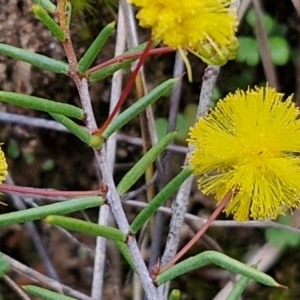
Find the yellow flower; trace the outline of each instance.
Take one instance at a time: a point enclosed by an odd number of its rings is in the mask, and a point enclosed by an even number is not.
[[[0,183],[1,183],[6,180],[7,170],[8,166],[6,162],[5,156],[0,146]]]
[[[155,40],[162,40],[165,44],[174,49],[188,50],[203,59],[206,63],[222,65],[226,63],[228,59],[235,59],[235,53],[238,46],[238,42],[235,36],[235,32],[237,28],[237,18],[235,9],[229,8],[231,1],[227,0],[180,0],[176,1],[170,0],[128,0],[128,2],[141,8],[137,15],[140,26],[147,28],[152,28],[152,35]]]
[[[292,102],[292,96],[288,97],[286,101],[282,102],[283,95],[268,86],[264,88],[256,88],[246,92],[238,91],[234,94],[230,94],[224,99],[220,101],[212,112],[197,122],[190,132],[188,142],[195,147],[190,157],[190,163],[195,169],[195,173],[200,175],[198,182],[200,190],[207,194],[214,194],[217,201],[221,201],[230,189],[235,193],[224,211],[228,214],[232,213],[236,220],[244,221],[250,218],[257,219],[274,219],[279,215],[294,207],[299,207],[300,203],[300,127],[299,110]]]
[[[5,156],[0,146],[0,184],[5,181],[7,173],[7,170],[8,166],[6,162]],[[0,201],[0,204],[6,205],[6,204]]]

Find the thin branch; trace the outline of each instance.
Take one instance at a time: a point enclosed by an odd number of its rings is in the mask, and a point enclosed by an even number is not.
[[[299,18],[300,16],[300,2],[297,0],[291,0],[292,3],[298,15]]]
[[[57,131],[62,132],[69,132],[62,124],[57,122],[58,121],[49,120],[41,118],[34,117],[17,114],[6,112],[0,112],[0,122],[5,123],[12,123],[33,127],[48,129]]]
[[[148,151],[151,146],[157,144],[157,136],[153,112],[151,106],[148,106],[145,111],[140,114],[141,129],[142,133],[143,143],[143,149],[144,153]],[[127,34],[127,43],[129,48],[132,48],[138,46],[139,42],[137,31],[136,20],[134,16],[133,9],[131,5],[125,0],[120,1],[125,17],[125,23]],[[141,97],[148,93],[147,88],[146,80],[144,72],[144,68],[142,67],[137,77],[136,84],[136,88],[137,94]],[[146,170],[145,175],[146,181],[153,176],[152,167],[151,167]],[[151,186],[147,189],[146,194],[149,201],[153,196],[153,187]],[[138,62],[134,62],[131,68],[134,73],[135,68]],[[159,158],[156,161],[157,165],[160,166],[161,162]],[[149,40],[151,42],[151,36]]]
[[[105,160],[105,155],[97,156],[101,168],[104,181],[108,187],[107,199],[120,230],[126,233],[130,232],[129,231],[129,225],[126,216],[122,207],[120,197],[115,187],[114,181],[108,165]],[[138,273],[144,289],[147,296],[149,300],[154,300],[158,299],[156,289],[149,275],[148,271],[144,262],[135,239],[133,236],[128,236],[127,244],[135,264]]]
[[[117,133],[116,136],[118,141],[122,141],[138,146],[142,146],[142,142],[141,138],[128,136],[128,135],[120,133]],[[171,152],[179,154],[186,154],[187,152],[187,147],[183,146],[175,145],[170,144],[166,149],[169,152]]]
[[[113,64],[116,63],[125,61],[129,59],[136,58],[140,58],[143,54],[145,52],[141,51],[143,52],[138,52],[130,54],[125,54],[117,56],[117,55],[113,58],[106,61],[98,65],[91,68],[87,71],[87,76],[92,73],[103,68]],[[158,48],[149,50],[148,55],[149,56],[163,54],[168,53],[176,51],[175,50],[169,47],[162,47]]]
[[[51,289],[55,291],[75,298],[81,300],[93,300],[93,299],[69,287],[38,272],[30,268],[14,259],[7,255],[3,253],[2,253],[4,258],[8,261],[10,265],[13,270],[26,276],[41,283],[46,287]]]
[[[210,225],[215,227],[250,228],[275,228],[297,233],[300,234],[300,228],[293,227],[272,221],[252,221],[242,222],[231,220],[227,220],[221,221],[217,220]],[[184,220],[194,221],[199,228],[208,220],[188,213],[184,213]],[[147,203],[134,200],[127,200],[123,202],[123,205],[127,205],[139,208],[143,208],[147,206]],[[164,212],[165,214],[172,215],[172,209],[165,207],[161,207],[157,210]]]
[[[263,20],[263,14],[262,7],[260,1],[256,0],[252,0],[253,5],[256,15],[257,19],[256,26],[255,25],[256,34],[259,46],[259,50],[261,55],[262,62],[264,70],[267,80],[271,86],[279,90],[279,85],[277,76],[274,64],[273,63],[271,57],[271,52],[269,43],[268,39]]]
[[[5,192],[12,194],[14,193],[17,194],[22,194],[27,196],[32,195],[46,197],[51,197],[53,198],[57,197],[64,198],[79,197],[96,196],[101,194],[100,190],[80,191],[62,191],[51,189],[44,189],[29,187],[17,186],[10,184],[0,184],[0,191]]]
[[[166,246],[161,260],[162,266],[166,265],[176,254],[179,242],[180,235],[180,231],[183,223],[189,196],[192,184],[193,179],[194,178],[190,177],[181,185],[179,189],[175,200],[172,205],[172,217],[170,223],[170,229],[167,240]],[[219,71],[220,67],[216,66],[208,66],[205,70],[199,101],[197,113],[200,117],[206,114],[210,106],[210,101]],[[159,287],[159,295],[160,299],[167,299],[169,288],[169,282]],[[193,150],[190,146],[184,164],[187,165],[189,153]]]
[[[64,126],[59,123],[55,121],[34,117],[11,113],[4,112],[0,112],[0,122],[7,123],[12,123],[19,124],[27,126],[32,127],[42,128],[52,130],[68,133],[70,133]],[[138,146],[142,146],[142,139],[138,137],[133,137],[126,134],[120,133],[116,133],[116,137],[117,141],[122,141],[134,145]],[[176,145],[169,145],[166,149],[170,152],[182,154],[187,154],[187,147]]]
[[[220,252],[224,252],[220,245],[212,238],[207,234],[204,234],[198,242],[203,243],[206,248],[210,250],[214,250]],[[185,225],[186,223],[195,235],[199,230],[199,228],[194,222],[187,218],[185,218]]]
[[[95,255],[93,276],[92,291],[92,297],[96,299],[101,299],[102,295],[104,273],[105,271],[106,247],[106,239],[101,237],[97,237],[96,242]],[[123,70],[118,70],[120,71],[115,72],[112,79],[111,93],[110,106],[110,113],[112,112],[118,101],[120,97],[122,89],[122,78]],[[119,7],[118,22],[116,44],[115,57],[124,52],[125,46],[125,30],[123,14],[121,9]],[[110,151],[106,152],[107,156],[107,160],[113,174],[113,168],[115,159],[116,145],[116,134],[113,134],[107,142],[106,147]],[[110,212],[109,206],[105,205],[100,207],[98,221],[98,225],[108,225],[109,220]]]
[[[239,7],[238,14],[238,19],[240,23],[241,21],[245,15],[247,11],[248,10],[251,3],[251,0],[242,0],[244,1],[239,1],[241,2]]]
[[[157,179],[157,173],[156,171],[150,181],[136,189],[131,191],[127,193],[122,196],[122,202],[128,200],[126,199],[130,199],[134,198],[138,195],[146,191],[148,186],[149,185],[153,185]]]
[[[27,300],[31,300],[23,290],[8,276],[6,275],[4,275],[3,279],[11,288],[12,289],[22,298],[20,299]]]
[[[29,235],[32,239],[34,244],[46,270],[47,273],[52,279],[59,280],[58,274],[57,273],[50,259],[46,249],[34,222],[29,221],[31,222],[26,222],[24,225],[29,234]],[[14,194],[13,193],[10,197],[14,206],[17,210],[22,210],[26,209],[26,204],[25,206],[24,202],[27,197],[22,197],[18,195]],[[11,185],[15,184],[14,183],[9,173],[6,178],[6,182],[7,182]]]
[[[170,98],[170,109],[168,119],[168,132],[172,132],[172,131],[176,130],[176,125],[181,94],[182,90],[182,76],[184,72],[185,68],[184,62],[183,61],[179,52],[176,53],[176,54],[174,66],[173,77],[176,78],[180,78],[176,85],[173,87]]]
[[[123,209],[121,205],[121,201],[114,182],[110,164],[107,162],[106,157],[105,149],[94,151],[99,169],[102,173],[103,181],[107,186],[108,191],[107,196],[108,204],[110,205],[112,213],[120,229],[125,233],[129,233],[129,225]],[[77,65],[76,56],[68,32],[65,33],[67,38],[64,44],[65,51],[70,65],[70,74],[74,81],[77,87],[83,109],[86,115],[86,119],[85,120],[87,128],[92,132],[97,131],[97,126],[92,108],[87,79],[80,76],[77,72]],[[157,295],[156,289],[150,277],[134,237],[129,237],[127,242],[129,250],[131,254],[137,271],[146,294],[149,300],[157,300]],[[64,25],[63,17],[61,16],[60,24]]]
[[[163,266],[169,262],[173,258],[176,253],[178,246],[179,240],[179,236],[185,213],[192,184],[192,177],[190,177],[181,185],[177,194],[176,200],[172,203],[172,216],[170,224],[170,230],[168,236],[167,242],[163,256],[161,262]],[[219,73],[220,67],[216,66],[208,66],[203,77],[203,81],[198,105],[197,114],[200,118],[208,112],[210,105],[210,101],[214,87],[215,87],[217,77]],[[159,287],[159,295],[160,299],[167,299],[168,295],[169,287],[170,282],[169,282]],[[232,1],[230,6],[235,7],[239,9],[240,1]],[[187,165],[188,161],[189,154],[193,148],[189,147],[184,164]]]
[[[129,225],[124,211],[121,205],[121,201],[114,182],[110,164],[106,159],[105,149],[95,151],[95,154],[99,169],[102,173],[103,181],[107,186],[108,191],[107,196],[108,204],[109,204],[113,215],[120,230],[127,234],[129,231]],[[92,108],[87,79],[80,76],[77,72],[77,64],[76,57],[68,32],[64,34],[68,37],[64,43],[65,50],[70,66],[70,73],[77,87],[83,109],[86,115],[86,119],[85,120],[87,128],[92,132],[97,131],[97,126]],[[131,254],[138,274],[146,294],[149,300],[157,300],[157,294],[156,289],[149,275],[148,271],[139,251],[138,246],[134,237],[129,237],[127,243],[129,250]],[[64,25],[63,20],[60,20],[60,24]]]
[[[257,270],[263,272],[267,272],[278,260],[283,253],[286,247],[279,248],[274,246],[270,243],[266,243],[261,247],[253,252],[253,248],[244,256],[248,258],[245,264],[249,266],[257,264]],[[226,299],[233,287],[233,282],[238,281],[241,277],[241,275],[235,275],[235,280],[227,283],[218,293],[212,300],[221,300]],[[250,281],[247,287],[249,289],[253,288],[253,285],[258,284],[254,281]]]
[[[173,75],[174,78],[180,78],[177,84],[173,87],[170,99],[170,110],[168,118],[168,132],[175,131],[181,94],[182,84],[182,75],[184,71],[184,65],[183,61],[179,52],[176,53]],[[148,268],[150,271],[156,263],[160,255],[161,241],[163,230],[163,225],[164,217],[161,212],[157,212],[155,217],[154,226],[154,234],[152,239],[150,255]],[[166,154],[162,160],[163,168],[158,168],[159,186],[160,191],[170,180],[172,169],[171,164],[172,166],[171,160],[172,156],[170,152],[166,152]]]
[[[189,249],[199,240],[211,225],[213,221],[214,220],[218,217],[224,208],[228,204],[232,197],[233,192],[230,190],[225,196],[223,199],[213,212],[208,219],[199,230],[193,237],[170,261],[159,270],[159,273],[162,273],[174,265],[178,260],[182,258],[184,254],[186,254]]]

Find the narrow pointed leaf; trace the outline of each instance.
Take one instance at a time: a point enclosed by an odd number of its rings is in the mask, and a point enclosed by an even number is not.
[[[121,196],[125,194],[140,177],[144,174],[147,169],[157,158],[175,138],[178,132],[172,132],[168,134],[155,145],[136,163],[125,175],[117,186],[117,190]]]
[[[76,298],[75,298],[61,294],[36,286],[32,285],[31,285],[22,286],[22,288],[28,293],[34,296],[40,297],[41,299],[46,300],[76,300]]]
[[[57,114],[50,114],[55,120],[59,122],[63,125],[83,142],[97,150],[101,149],[102,143],[100,137],[92,135],[85,129],[81,126],[75,123],[74,121],[67,117],[63,115]]]
[[[65,12],[67,16],[67,28],[69,29],[70,27],[72,15],[72,4],[69,0],[68,2],[67,0],[65,8]]]
[[[120,230],[112,227],[100,225],[73,218],[61,216],[53,215],[45,217],[45,221],[50,224],[61,227],[65,229],[74,231],[94,236],[100,236],[108,239],[117,241],[122,242],[126,242],[127,238],[126,234]]]
[[[94,197],[90,197],[78,198],[64,201],[39,207],[36,207],[14,212],[3,214],[0,215],[0,226],[5,226],[13,224],[22,223],[29,221],[37,220],[46,217],[46,216],[56,214],[61,215],[83,210],[94,207],[99,207],[105,203],[103,198],[99,196]]]
[[[31,96],[17,93],[0,91],[0,101],[1,101],[19,106],[25,107],[46,112],[60,114],[75,118],[80,120],[84,120],[84,112],[82,109],[72,105],[58,102],[38,97]]]
[[[170,197],[180,186],[192,173],[194,169],[191,167],[185,167],[180,173],[161,190],[148,204],[138,215],[134,220],[131,225],[129,230],[132,234],[136,234],[137,232],[146,222],[157,210],[160,206],[164,204]]]
[[[8,270],[9,270],[10,266],[9,262],[4,258],[2,253],[0,251],[0,277],[1,279]]]
[[[241,274],[267,286],[283,287],[278,283],[270,276],[227,256],[227,255],[214,251],[206,251],[195,256],[189,258],[177,264],[156,277],[156,284],[160,285],[173,279],[181,275],[211,263],[230,271],[234,273]]]
[[[133,270],[135,270],[135,267],[134,262],[132,258],[131,254],[127,246],[124,242],[116,241],[115,242],[119,250],[122,254],[126,260]]]
[[[38,5],[33,5],[32,7],[33,11],[35,14],[43,23],[51,32],[59,41],[63,42],[65,39],[65,35],[63,31],[59,25],[54,21],[42,7]]]
[[[104,67],[90,74],[89,78],[89,82],[92,84],[112,75],[113,74],[117,71],[121,69],[129,68],[132,63],[136,59],[128,59],[122,62],[115,63],[111,65]]]
[[[226,298],[226,300],[239,300],[243,292],[246,288],[248,284],[251,279],[249,277],[243,276],[238,280],[238,281],[234,283],[234,285],[232,289]],[[256,269],[257,266],[253,267]]]
[[[131,59],[127,59],[124,61],[115,63],[111,65],[102,68],[96,71],[90,73],[89,80],[90,83],[94,83],[103,79],[111,75],[117,71],[118,70],[130,67],[130,66],[134,61],[138,59],[139,58],[129,58]],[[148,43],[144,43],[140,45],[131,49],[124,53],[125,54],[131,54],[141,52],[144,50]],[[154,48],[158,45],[159,41],[155,41],[157,42],[154,42],[153,47]]]
[[[69,66],[67,63],[47,57],[47,56],[42,55],[12,46],[1,43],[0,44],[0,53],[6,55],[15,59],[18,60],[24,61],[32,65],[43,69],[51,72],[68,75],[69,73]]]
[[[162,96],[171,90],[178,81],[177,77],[166,81],[161,84],[152,90],[146,95],[137,101],[119,115],[110,123],[101,136],[105,139],[108,139],[109,136],[122,127],[126,124],[141,112],[156,101]]]
[[[115,27],[115,22],[111,22],[113,23],[110,23],[106,26],[104,28],[99,34],[80,60],[78,64],[78,71],[80,74],[84,74],[92,64],[100,52],[110,36],[113,31]]]
[[[56,10],[56,6],[49,0],[31,0],[35,3],[39,5],[45,9],[46,10],[52,13],[54,13]]]

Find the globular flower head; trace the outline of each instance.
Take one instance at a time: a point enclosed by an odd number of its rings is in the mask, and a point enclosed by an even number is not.
[[[180,0],[176,1],[170,0],[128,0],[128,2],[141,8],[137,15],[140,26],[147,28],[152,28],[152,35],[155,40],[162,40],[168,46],[174,49],[178,49],[187,50],[197,55],[209,64],[215,64],[222,65],[226,63],[228,59],[235,59],[235,54],[238,44],[235,34],[237,23],[236,11],[229,7],[232,1],[224,0]]]
[[[239,90],[234,94],[230,94],[224,99],[219,101],[215,109],[204,117],[199,119],[195,126],[190,130],[188,142],[194,149],[190,157],[190,163],[195,169],[195,173],[200,175],[198,182],[199,188],[205,194],[214,194],[217,201],[221,201],[229,191],[233,190],[233,196],[224,211],[228,214],[232,213],[235,219],[242,221],[252,219],[274,219],[292,208],[300,206],[300,127],[299,110],[292,102],[292,95],[282,102],[283,95],[268,86],[264,88],[257,88],[244,92]]]
[[[0,146],[0,183],[2,183],[6,178],[8,165],[7,165],[4,153],[3,152]],[[4,203],[0,201],[0,204],[4,204]]]
[[[0,146],[0,183],[2,183],[6,178],[8,165],[7,164],[4,153],[3,152]]]

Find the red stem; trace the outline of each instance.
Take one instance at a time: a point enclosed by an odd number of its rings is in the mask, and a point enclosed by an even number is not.
[[[126,54],[116,57],[113,58],[104,62],[105,63],[100,64],[89,69],[86,73],[87,78],[88,78],[90,74],[101,69],[102,68],[106,67],[115,63],[122,62],[128,59],[137,58],[141,57],[145,51],[141,51],[143,52],[138,52],[134,53]],[[148,52],[148,56],[156,55],[161,54],[172,52],[176,51],[175,50],[169,47],[160,47],[162,48],[152,49]]]
[[[100,190],[80,191],[62,191],[47,189],[41,189],[29,187],[24,187],[12,185],[4,184],[0,184],[0,191],[15,193],[25,194],[30,195],[46,196],[51,197],[49,196],[56,197],[75,197],[94,196],[101,195],[101,191]]]
[[[209,218],[200,229],[194,236],[177,254],[171,261],[162,268],[161,268],[159,273],[161,274],[162,273],[171,267],[189,250],[201,237],[204,234],[211,224],[217,217],[232,198],[232,190],[230,190],[225,196],[221,202]]]
[[[141,57],[140,58],[136,67],[132,73],[123,91],[117,104],[109,116],[101,127],[92,134],[96,135],[101,136],[104,131],[118,112],[124,103],[132,87],[135,82],[136,77],[142,66],[146,60],[147,57],[153,43],[152,39],[150,38],[145,49],[144,50]]]

